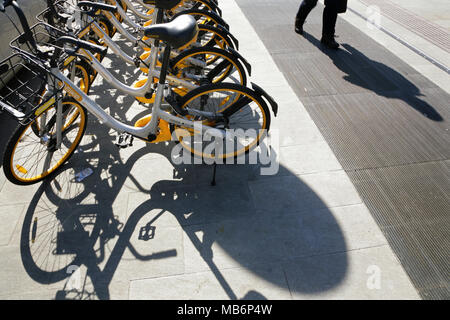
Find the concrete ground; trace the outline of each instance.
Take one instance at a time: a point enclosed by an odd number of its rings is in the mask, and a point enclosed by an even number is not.
[[[0,228],[0,299],[331,299],[420,299],[419,294],[345,171],[300,100],[274,62],[271,56],[235,0],[220,2],[225,18],[241,45],[240,51],[253,67],[252,80],[272,95],[279,104],[279,114],[273,121],[271,130],[278,141],[279,172],[269,176],[261,175],[261,165],[230,165],[217,167],[217,186],[211,187],[212,168],[205,165],[175,165],[171,159],[172,144],[149,145],[137,140],[131,148],[118,149],[113,145],[114,133],[101,126],[91,117],[87,132],[78,151],[54,180],[28,187],[16,187],[0,175],[0,210],[4,220]],[[98,79],[93,88],[93,95],[117,117],[136,120],[146,112],[134,99],[120,94]],[[112,61],[110,67],[127,82],[136,76]],[[94,173],[81,182],[74,181],[74,174],[87,167],[92,168]],[[426,59],[415,65],[427,66]],[[373,41],[382,41],[380,33]],[[69,235],[62,233],[63,229],[72,231]],[[403,47],[405,56],[413,57]],[[431,74],[441,74],[433,68]],[[360,23],[353,17],[353,23]]]
[[[19,35],[17,30],[6,16],[5,13],[0,13],[0,30],[2,30],[0,36],[0,40],[3,45],[0,48],[0,61],[7,57],[11,54],[9,46],[7,44]],[[46,4],[44,1],[22,0],[19,4],[25,13],[30,25],[31,26],[38,22],[36,15],[41,12],[46,8]],[[12,20],[17,19],[17,15],[12,7],[8,7],[6,10],[6,15],[7,13]],[[17,20],[17,27],[22,31],[20,24]]]

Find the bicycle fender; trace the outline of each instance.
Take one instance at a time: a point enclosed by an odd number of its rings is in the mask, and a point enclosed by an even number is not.
[[[231,52],[234,55],[243,63],[246,68],[249,75],[250,77],[251,75],[252,68],[251,66],[245,58],[237,51],[232,48],[227,48],[227,50]]]
[[[252,87],[255,91],[256,92],[262,96],[268,101],[272,108],[272,110],[275,116],[277,116],[278,110],[278,105],[272,97],[265,91],[260,87],[254,83],[252,81],[251,83]]]
[[[221,31],[225,33],[227,37],[231,40],[232,43],[234,43],[236,50],[239,50],[239,42],[237,38],[228,30],[222,26],[220,25],[219,25],[215,27],[217,28]]]

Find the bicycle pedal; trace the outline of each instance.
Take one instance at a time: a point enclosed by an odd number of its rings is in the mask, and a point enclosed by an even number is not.
[[[117,147],[121,148],[125,148],[130,147],[133,145],[133,136],[127,133],[123,133],[118,135],[115,142],[114,143]]]

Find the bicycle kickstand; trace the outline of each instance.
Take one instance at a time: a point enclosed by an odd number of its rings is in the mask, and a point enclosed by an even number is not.
[[[213,178],[211,184],[211,186],[215,186],[216,184],[216,170],[217,164],[218,163],[214,162],[213,167]]]

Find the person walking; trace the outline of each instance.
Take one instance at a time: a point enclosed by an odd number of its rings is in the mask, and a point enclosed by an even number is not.
[[[325,0],[325,7],[323,13],[323,22],[321,43],[328,47],[332,49],[339,49],[339,44],[335,40],[335,27],[337,19],[337,14],[346,12],[347,6],[347,0]],[[311,11],[317,4],[318,0],[303,0],[299,8],[295,21],[295,32],[299,34],[303,34],[303,26],[306,20],[306,18]]]

